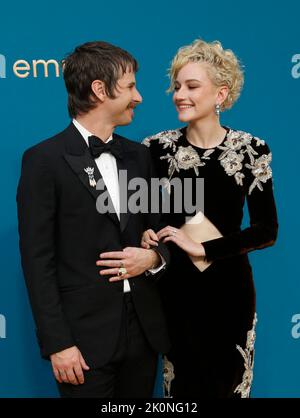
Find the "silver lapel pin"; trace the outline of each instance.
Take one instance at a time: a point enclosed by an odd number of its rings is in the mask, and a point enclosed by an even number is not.
[[[89,180],[89,182],[90,186],[95,187],[96,187],[96,181],[94,177],[94,168],[92,167],[86,167],[88,168],[84,168],[84,171],[88,174]]]

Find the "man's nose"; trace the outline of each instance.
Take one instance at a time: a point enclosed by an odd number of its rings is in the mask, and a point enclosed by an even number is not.
[[[136,88],[135,94],[133,99],[135,103],[142,103],[142,99],[143,100],[141,95],[137,89]]]

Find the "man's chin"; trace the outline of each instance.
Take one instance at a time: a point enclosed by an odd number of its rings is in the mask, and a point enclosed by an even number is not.
[[[132,122],[133,118],[127,118],[123,120],[118,123],[118,126],[124,126],[128,125]]]

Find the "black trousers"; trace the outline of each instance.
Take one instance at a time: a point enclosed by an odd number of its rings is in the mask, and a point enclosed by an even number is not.
[[[84,372],[85,382],[81,385],[73,385],[65,383],[57,383],[61,397],[66,398],[73,398],[77,397],[86,398],[151,398],[153,391],[155,381],[158,357],[157,353],[152,349],[144,334],[137,316],[135,310],[132,300],[131,293],[124,293],[124,304],[121,329],[120,334],[116,349],[109,363],[98,369],[91,369]]]

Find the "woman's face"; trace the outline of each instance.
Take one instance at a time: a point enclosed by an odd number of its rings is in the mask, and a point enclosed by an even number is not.
[[[180,121],[188,123],[202,119],[215,114],[215,105],[219,103],[218,98],[219,89],[213,84],[208,75],[207,68],[207,64],[191,62],[182,67],[177,76],[175,83],[175,90],[173,95],[173,99],[178,115]]]

